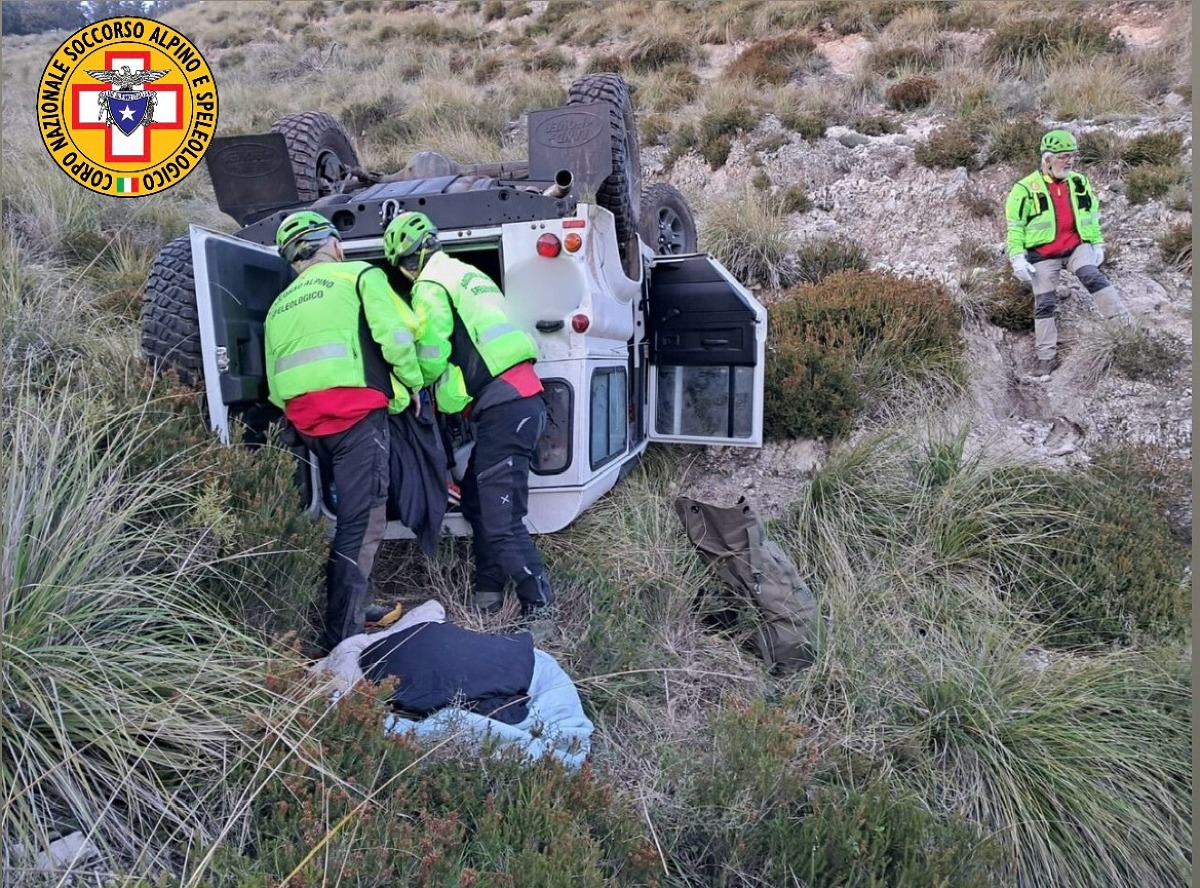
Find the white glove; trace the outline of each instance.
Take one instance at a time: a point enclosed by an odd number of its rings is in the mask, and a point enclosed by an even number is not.
[[[1026,258],[1023,254],[1019,253],[1010,257],[1010,263],[1012,270],[1014,276],[1019,280],[1026,283],[1031,283],[1034,271],[1032,264]]]
[[[1100,266],[1104,260],[1104,243],[1093,243],[1092,245],[1096,266]]]

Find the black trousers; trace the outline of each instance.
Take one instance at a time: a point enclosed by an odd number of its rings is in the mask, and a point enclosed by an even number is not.
[[[472,417],[475,423],[474,445],[463,477],[462,504],[464,516],[472,526],[476,592],[503,592],[506,580],[511,578],[516,584],[516,594],[524,606],[535,607],[549,604],[554,596],[545,578],[541,558],[523,521],[528,509],[529,475],[532,457],[546,424],[546,405],[540,394],[491,406]]]
[[[319,645],[328,650],[347,637],[363,632],[369,588],[369,578],[377,551],[386,527],[386,507],[389,478],[389,430],[386,408],[373,411],[349,429],[333,435],[314,437],[301,434],[301,438],[318,459],[323,477],[332,479],[336,489],[336,527],[326,568],[327,605]]]

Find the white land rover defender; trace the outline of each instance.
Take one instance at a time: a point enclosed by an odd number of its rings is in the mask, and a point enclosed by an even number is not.
[[[261,435],[281,414],[267,402],[262,322],[271,303],[294,276],[273,245],[276,227],[287,214],[306,207],[324,214],[340,230],[346,257],[380,264],[402,294],[408,284],[383,261],[382,232],[393,216],[417,209],[432,218],[446,251],[491,275],[506,294],[508,314],[536,341],[549,418],[532,469],[527,524],[535,534],[564,529],[629,471],[650,441],[761,446],[766,310],[713,257],[696,252],[695,222],[680,192],[666,184],[642,187],[635,125],[626,84],[616,73],[583,77],[571,87],[567,106],[529,113],[529,160],[523,163],[459,165],[434,152],[418,153],[399,174],[381,175],[364,171],[343,128],[328,114],[311,112],[283,117],[268,134],[216,138],[207,158],[219,206],[244,227],[233,236],[192,225],[190,235],[168,243],[155,261],[147,282],[142,322],[143,351],[155,366],[176,370],[184,382],[204,387],[211,426],[226,441],[235,422],[243,424],[248,440]],[[330,515],[331,492],[310,459],[298,474],[310,507]],[[471,532],[461,514],[450,511],[443,530],[462,536]],[[388,537],[409,538],[411,531],[393,521]]]

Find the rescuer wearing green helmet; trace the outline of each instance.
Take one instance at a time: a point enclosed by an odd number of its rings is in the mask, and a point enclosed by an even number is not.
[[[324,477],[336,485],[336,528],[326,569],[327,606],[319,648],[325,653],[346,637],[363,632],[368,614],[369,575],[385,528],[389,473],[389,413],[400,413],[412,404],[417,411],[422,378],[415,350],[416,316],[390,286],[385,271],[362,261],[345,261],[338,231],[328,219],[310,210],[287,215],[278,228],[275,242],[282,257],[291,263],[299,276],[272,303],[263,325],[269,400],[281,408],[305,445],[316,455]]]
[[[1078,140],[1067,130],[1057,129],[1045,133],[1040,143],[1041,169],[1016,182],[1006,200],[1007,252],[1014,276],[1032,287],[1034,298],[1036,376],[1046,376],[1058,367],[1056,314],[1058,277],[1064,266],[1076,276],[1091,295],[1099,312],[1106,318],[1120,317],[1124,312],[1119,294],[1099,268],[1104,259],[1104,245],[1100,227],[1099,202],[1087,177],[1072,170],[1078,154]]]
[[[436,406],[446,414],[467,414],[474,425],[474,442],[462,482],[462,510],[471,527],[475,570],[474,606],[487,614],[501,610],[506,580],[513,580],[524,618],[537,640],[553,627],[551,606],[556,597],[544,573],[543,563],[523,521],[527,511],[530,465],[547,417],[542,384],[533,367],[538,348],[530,336],[512,324],[505,311],[505,296],[493,280],[475,267],[447,255],[442,249],[434,223],[422,212],[403,212],[391,221],[384,232],[384,257],[412,282],[411,302],[419,323],[417,354],[425,384],[434,386]]]

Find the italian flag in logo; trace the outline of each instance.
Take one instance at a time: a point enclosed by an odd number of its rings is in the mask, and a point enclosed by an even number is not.
[[[138,178],[134,177],[117,177],[116,181],[117,189],[117,193],[126,194],[138,193],[139,188]]]

